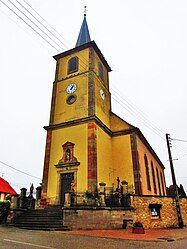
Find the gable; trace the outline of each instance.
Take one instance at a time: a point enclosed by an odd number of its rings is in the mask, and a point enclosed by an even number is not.
[[[135,128],[135,127],[130,124],[122,119],[120,117],[113,113],[111,113],[110,122],[110,128],[112,132],[120,131],[125,130],[127,130]]]

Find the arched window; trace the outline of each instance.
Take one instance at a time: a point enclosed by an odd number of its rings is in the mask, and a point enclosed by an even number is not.
[[[99,61],[98,66],[98,68],[99,76],[102,81],[104,81],[104,73],[103,66]]]
[[[144,161],[146,170],[146,174],[147,186],[148,190],[151,191],[151,188],[150,177],[148,163],[147,156],[148,155],[144,154]]]
[[[156,170],[157,178],[159,190],[159,195],[161,195],[161,188],[159,174],[157,167]]]
[[[162,186],[162,190],[164,196],[165,194],[165,190],[163,176],[161,172],[160,173],[160,177]]]
[[[78,57],[75,57],[71,58],[68,62],[68,74],[74,73],[74,72],[78,71]]]
[[[157,194],[156,182],[155,175],[154,166],[152,160],[151,163],[151,167],[152,173],[153,183],[154,189],[154,193]]]

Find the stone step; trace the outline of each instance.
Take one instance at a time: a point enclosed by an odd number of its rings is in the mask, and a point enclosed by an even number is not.
[[[62,213],[62,211],[50,211],[52,210],[48,211],[46,210],[44,211],[26,211],[25,214],[37,215],[46,214],[44,215],[49,214],[47,215],[56,214],[57,215]]]
[[[36,224],[43,224],[52,225],[56,224],[54,225],[59,225],[63,224],[63,221],[62,220],[58,221],[54,221],[40,220],[38,221],[24,220],[25,221],[21,220],[22,221],[18,220],[13,223],[15,224],[32,224],[30,225],[34,224],[38,225]]]
[[[29,214],[24,214],[18,217],[23,217],[23,218],[27,217],[32,218],[44,218],[42,217],[46,218],[44,217],[53,218],[57,218],[62,217],[62,214],[57,214],[59,215],[53,214],[54,215],[50,214],[51,215],[43,214],[39,215]]]
[[[25,229],[38,230],[68,230],[68,228],[63,226],[63,219],[61,206],[56,207],[52,207],[52,206],[45,209],[37,210],[29,210],[17,217],[14,222],[14,226]]]
[[[50,231],[70,231],[70,230],[69,228],[64,226],[60,227],[55,227],[57,228],[51,227],[46,227],[40,226],[36,227],[24,226],[21,227],[21,226],[17,228],[31,230],[35,230]]]
[[[23,226],[38,227],[42,226],[43,227],[61,227],[64,225],[61,223],[41,223],[43,222],[39,223],[41,222],[36,223],[24,222],[22,223],[14,223],[15,226],[19,226],[19,227]]]
[[[27,220],[35,221],[36,219],[36,221],[39,220],[45,220],[43,221],[47,220],[51,221],[58,220],[56,221],[60,220],[64,220],[63,219],[62,217],[55,217],[51,216],[51,217],[46,216],[36,217],[32,216],[34,217],[27,216],[23,216],[25,217],[22,216],[20,218],[19,216],[16,220],[22,221]]]
[[[66,231],[71,230],[67,227],[62,225],[61,226],[57,225],[52,225],[54,226],[50,225],[52,226],[42,224],[32,225],[28,224],[25,224],[21,225],[15,225],[15,227],[22,228],[22,229],[37,230],[57,230]]]

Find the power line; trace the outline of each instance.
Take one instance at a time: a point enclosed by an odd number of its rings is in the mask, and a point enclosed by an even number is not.
[[[62,43],[60,39],[53,33],[41,22],[27,9],[24,5],[17,0],[15,1],[25,10],[36,20],[39,24],[43,27],[52,35],[64,46],[67,47],[63,44],[65,43]],[[53,41],[62,49],[64,50],[64,48],[63,48],[57,44],[54,40],[51,41]],[[51,39],[49,36],[48,37]],[[44,32],[43,30],[42,32]]]
[[[23,15],[33,24],[45,35],[53,42],[61,49],[64,49],[54,40],[44,31],[33,21],[30,19],[32,18],[30,18],[22,11],[10,0],[8,0],[19,12]],[[20,2],[16,0],[18,3]]]
[[[143,123],[146,127],[165,141],[164,135],[163,131],[159,128],[156,127],[151,121],[144,117],[140,112],[134,111],[134,106],[132,105],[129,106],[127,101],[119,94],[116,94],[114,91],[113,94],[112,99],[120,105],[122,106],[122,108],[126,110],[133,116],[138,120],[142,121]],[[173,144],[173,148],[174,147],[178,149],[182,152],[183,152],[183,147],[182,149],[179,145]],[[125,103],[126,101],[127,103],[127,104]]]
[[[175,142],[177,141],[170,139],[175,143],[172,143],[172,147],[174,147],[178,149],[183,153],[184,153],[184,150],[182,146],[181,146],[177,143]]]
[[[123,93],[123,96],[119,94],[118,90],[113,86],[111,89],[113,90],[111,91],[114,91],[122,100],[123,101],[129,106],[132,107],[135,112],[139,114],[137,115],[140,115],[142,119],[147,120],[153,127],[154,125],[154,129],[158,130],[162,135],[166,133],[163,129],[160,128],[156,125],[152,121],[148,120],[147,115],[140,109],[129,99],[128,98],[126,95],[125,97]]]
[[[15,168],[15,167],[12,166],[8,164],[3,162],[4,161],[0,161],[0,163],[14,170],[26,175],[32,177],[36,179],[41,180],[41,178],[34,176],[25,172]]]
[[[131,110],[133,112],[131,112],[134,116],[135,114],[137,118],[138,117],[139,120],[143,121],[143,123],[147,125],[147,126],[155,131],[159,134],[163,134],[162,135],[164,134],[153,124],[149,121],[147,121],[147,120],[141,113],[136,111],[132,106],[133,105],[128,104],[128,101],[127,101],[120,95],[115,91],[114,94],[115,97],[129,109],[127,110]],[[120,98],[123,100],[118,99]]]
[[[183,142],[187,142],[187,140],[175,139],[171,138],[172,141],[178,141]]]
[[[136,114],[134,114],[131,110],[124,106],[125,105],[118,100],[119,99],[113,98],[115,97],[117,96],[115,96],[113,97],[112,98],[113,100],[123,107],[123,109],[126,109],[129,113],[130,111],[131,115],[135,116],[137,118]],[[155,129],[151,129],[149,124],[148,123],[144,121],[144,125],[150,129],[157,135],[163,139],[165,140]]]
[[[48,25],[52,30],[56,32],[56,34],[57,34],[64,40],[68,43],[68,42],[59,32],[46,21],[33,7],[28,3],[24,0],[22,1],[27,4],[32,10],[33,11]],[[67,49],[69,49],[65,44],[61,42]]]
[[[42,35],[26,21],[20,16],[11,8],[7,5],[1,0],[0,1],[1,2],[11,11],[20,19],[36,33],[51,46],[57,51],[60,52],[57,48]],[[49,37],[49,35],[39,27],[24,13],[22,11],[9,0],[8,1],[14,6],[15,6],[15,8],[21,12],[24,16],[34,24],[37,28],[50,38],[50,40],[54,41],[56,43],[51,37]],[[39,20],[24,7],[22,8],[26,9],[39,23],[42,23]],[[48,30],[49,29],[42,24],[43,27]],[[50,32],[52,35],[56,37],[52,32]],[[70,55],[67,57],[72,58],[72,56]],[[88,66],[83,62],[83,61],[82,61],[84,65]],[[64,50],[61,46],[60,48]],[[85,69],[83,65],[82,67],[84,69]],[[15,1],[19,2],[17,0]],[[22,4],[20,3],[19,3],[20,5]],[[32,8],[30,5],[29,6]],[[24,31],[26,32],[25,29]],[[58,38],[57,39],[60,41]]]
[[[56,35],[52,32],[39,20],[24,6],[17,0],[16,1],[20,6],[26,10],[38,23],[47,30],[50,34],[51,35],[59,41],[60,41],[61,44],[67,48],[68,48]],[[44,31],[36,24],[24,13],[16,6],[9,0],[8,1],[12,3],[13,6],[17,9],[30,21],[42,32],[57,45],[60,49],[64,50],[64,48],[63,48],[57,43],[56,43],[54,39],[53,39]],[[29,7],[33,9],[34,13],[35,11],[46,23],[45,19],[42,18],[32,7],[28,4]],[[88,63],[88,62],[82,55],[81,57],[85,60],[86,60],[86,63]],[[88,64],[86,64],[81,60],[83,64],[87,66]],[[72,57],[70,54],[68,57],[72,58]],[[61,37],[63,38],[60,34],[58,33],[60,36]],[[25,0],[24,2],[27,4],[27,3]],[[53,31],[54,29],[57,33],[57,31],[53,28]],[[48,23],[47,24],[51,27]],[[60,51],[58,50],[57,50],[58,52]],[[83,68],[85,69],[84,66]]]
[[[1,0],[0,1],[3,5],[4,5],[12,12],[20,19],[28,26],[36,33],[44,40],[52,47],[56,50],[58,51],[58,49],[54,46],[44,37],[34,28],[29,24],[20,16],[11,8]]]
[[[1,9],[0,10],[5,16],[6,14],[6,18],[7,17],[15,24],[22,30],[26,33],[27,33],[27,35],[31,37],[35,43],[38,42],[42,47],[42,44],[40,40],[36,39],[35,40],[29,31],[24,28],[19,24],[17,23],[19,22],[17,22],[4,11]],[[43,48],[45,48],[49,53],[49,49],[48,48],[43,46]]]
[[[118,92],[113,89],[111,89],[115,92],[114,96],[118,99],[113,98],[115,101],[123,107],[123,109],[128,109],[129,112],[138,119],[143,120],[143,123],[150,129],[155,133],[161,137],[160,134],[166,133],[164,131],[159,128],[156,127],[151,121],[146,118],[144,114],[142,114],[142,111],[130,103],[129,102],[129,101],[123,98]],[[57,36],[53,33],[42,23],[24,6],[17,0],[15,1],[19,3],[19,5],[20,5],[41,25],[54,37],[57,39],[66,47],[67,46],[63,43],[61,41]],[[41,32],[43,32],[46,36],[46,32],[44,31],[36,24],[16,6],[9,0],[8,1],[17,9],[28,19],[38,28],[39,28]],[[24,1],[35,13],[51,27],[46,21],[46,20],[41,17],[34,9],[34,8],[25,1]],[[80,58],[80,60],[84,65],[88,66],[89,61],[82,56],[81,56],[86,62],[88,64],[85,64]],[[47,35],[50,39],[56,43],[59,47],[63,49],[63,48],[58,45],[52,38]],[[119,96],[122,99],[119,103]],[[126,107],[124,106],[124,102],[126,102]],[[22,21],[26,22],[22,19],[21,17]],[[37,32],[37,34],[42,35]],[[33,28],[29,25],[29,27]],[[54,28],[55,32],[57,32]],[[0,1],[4,4],[1,0]],[[7,5],[6,6],[10,9]],[[164,139],[163,136],[162,139]],[[61,35],[60,36],[63,38]]]

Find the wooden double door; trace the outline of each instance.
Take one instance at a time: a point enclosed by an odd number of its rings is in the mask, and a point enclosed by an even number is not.
[[[74,173],[65,173],[61,174],[61,184],[60,199],[61,204],[64,205],[65,199],[65,193],[71,190],[71,184],[74,179]]]

